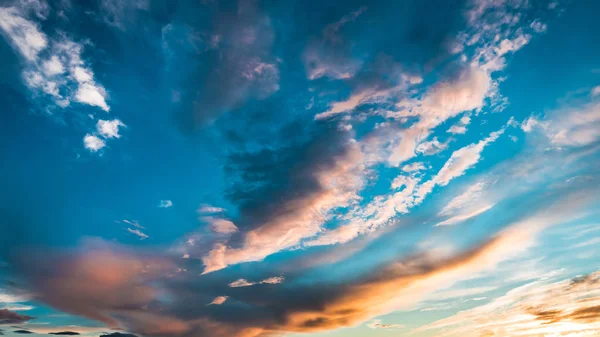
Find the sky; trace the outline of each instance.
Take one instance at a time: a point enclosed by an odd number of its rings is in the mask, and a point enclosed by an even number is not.
[[[600,3],[592,1],[514,0],[297,1],[291,0],[0,0],[0,336],[77,335],[95,337],[372,337],[580,337],[600,335],[600,38]]]

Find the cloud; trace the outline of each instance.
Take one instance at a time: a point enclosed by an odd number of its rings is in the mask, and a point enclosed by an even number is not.
[[[447,185],[451,180],[462,175],[470,168],[478,162],[481,157],[481,153],[486,146],[495,141],[500,135],[504,133],[504,129],[500,129],[499,131],[493,132],[486,138],[476,143],[464,147],[453,152],[448,160],[433,179],[436,184],[443,186]]]
[[[102,0],[100,3],[100,10],[103,20],[108,24],[118,28],[124,31],[130,22],[134,20],[136,11],[147,11],[149,8],[149,0],[134,0],[130,1],[118,0]]]
[[[25,302],[31,300],[30,295],[26,294],[15,294],[6,292],[4,289],[0,289],[0,303],[7,304],[11,304],[21,302]]]
[[[48,41],[46,36],[41,32],[36,24],[24,18],[18,9],[14,7],[10,7],[8,8],[0,8],[0,28],[2,28],[3,33],[9,42],[11,42],[24,58],[31,62],[35,61],[39,53],[48,46]]]
[[[285,280],[284,277],[280,276],[276,277],[270,277],[259,282],[262,284],[279,284],[283,282]]]
[[[149,336],[163,336],[170,333],[189,333],[198,336],[241,337],[300,332],[316,332],[357,325],[394,310],[414,308],[438,289],[447,288],[478,273],[495,268],[499,263],[520,255],[533,246],[539,233],[553,225],[568,222],[581,217],[582,212],[596,201],[597,184],[586,183],[576,185],[562,185],[543,194],[543,200],[527,200],[535,207],[528,207],[526,212],[490,237],[461,250],[440,251],[425,250],[399,256],[368,272],[332,283],[324,277],[301,283],[303,275],[293,273],[291,281],[284,286],[224,287],[222,275],[203,275],[205,282],[198,282],[197,278],[170,280],[167,271],[175,269],[169,260],[136,254],[127,248],[106,244],[66,254],[29,252],[32,262],[15,264],[24,269],[22,274],[34,288],[38,300],[60,310],[100,321],[114,328],[118,327]],[[197,303],[209,303],[225,291],[232,303],[225,312],[220,305],[198,306]],[[439,296],[451,298],[467,294],[456,290],[449,290]],[[581,320],[590,315],[589,311],[576,311],[573,316]],[[158,308],[151,304],[157,301],[161,304]],[[170,294],[165,302],[163,294]]]
[[[436,84],[431,88],[420,98],[403,100],[396,104],[398,110],[386,112],[387,117],[397,118],[418,117],[418,122],[413,125],[401,134],[401,141],[394,146],[388,160],[390,164],[396,166],[412,158],[418,153],[431,153],[440,152],[435,150],[444,147],[436,140],[420,147],[430,134],[430,130],[436,127],[445,121],[463,112],[478,109],[484,106],[485,100],[492,92],[492,80],[489,73],[473,65],[469,65],[464,67],[452,78]]]
[[[452,180],[463,175],[466,171],[472,167],[480,160],[483,149],[488,145],[498,139],[498,137],[504,133],[504,129],[500,129],[499,131],[493,132],[486,138],[478,142],[466,146],[453,152],[450,157],[436,175],[429,181],[421,185],[420,189],[417,193],[419,200],[423,199],[432,190],[435,185],[445,186]]]
[[[475,295],[486,293],[493,291],[497,289],[497,287],[491,286],[484,286],[480,287],[476,287],[461,289],[454,289],[438,291],[432,293],[431,297],[436,301],[444,301],[449,299],[453,299],[465,297]]]
[[[484,189],[488,184],[486,181],[479,181],[471,185],[460,194],[455,197],[449,201],[446,205],[439,213],[439,215],[448,215],[458,210],[460,210],[470,205],[474,202],[477,202],[481,196]]]
[[[275,150],[269,149],[247,153],[235,157],[232,168],[244,178],[233,185],[232,198],[240,203],[241,217],[235,222],[243,235],[242,246],[233,248],[221,243],[215,244],[212,250],[202,258],[206,266],[205,273],[222,269],[231,264],[260,260],[272,254],[299,244],[301,240],[317,235],[333,209],[350,205],[358,200],[357,191],[363,186],[364,156],[359,145],[350,137],[350,133],[322,123],[315,133],[315,137],[307,142]],[[284,185],[288,188],[281,190],[272,187]],[[295,158],[289,155],[298,154]]]
[[[239,279],[229,284],[229,287],[234,288],[243,287],[247,287],[252,286],[258,284],[278,284],[282,283],[285,279],[284,277],[280,276],[276,277],[270,277],[263,280],[259,282],[251,282],[245,279]]]
[[[90,134],[86,134],[83,140],[84,144],[84,147],[90,151],[91,152],[97,152],[106,146],[106,142],[100,138],[94,135]]]
[[[0,324],[18,324],[26,322],[34,318],[34,317],[29,316],[20,314],[16,312],[8,310],[9,309],[0,309]]]
[[[450,127],[447,131],[448,133],[457,134],[465,134],[467,130],[466,126],[470,123],[470,118],[467,114],[460,119],[458,123]]]
[[[113,333],[103,334],[99,336],[101,337],[139,337],[136,335],[128,333],[114,332]]]
[[[220,305],[224,303],[227,299],[229,297],[225,296],[219,296],[215,298],[214,298],[212,302],[207,305]]]
[[[556,117],[549,123],[543,131],[549,138],[552,144],[556,146],[575,147],[585,146],[595,143],[600,140],[600,132],[598,127],[600,126],[600,102],[594,101],[578,107],[572,108],[565,111],[558,111],[554,113]]]
[[[466,146],[454,152],[437,174],[427,181],[421,183],[421,179],[414,176],[398,176],[392,183],[392,189],[405,188],[390,195],[383,195],[375,197],[373,201],[350,214],[353,221],[322,234],[317,238],[306,243],[306,246],[328,245],[347,242],[362,234],[373,232],[390,221],[394,217],[398,214],[407,214],[412,207],[421,204],[436,186],[445,186],[452,180],[462,175],[479,161],[484,147],[493,142],[503,133],[504,129],[492,133],[486,138],[478,142]],[[468,215],[463,215],[447,220],[453,223],[466,220]]]
[[[541,124],[536,118],[532,116],[524,120],[521,125],[521,129],[525,132],[531,132],[534,127]]]
[[[225,219],[213,217],[208,217],[200,217],[200,221],[201,220],[209,224],[211,230],[216,233],[227,234],[234,233],[238,231],[238,227],[231,221]]]
[[[76,102],[93,107],[97,107],[106,112],[110,111],[110,107],[107,102],[109,96],[107,90],[95,80],[94,73],[89,63],[82,56],[86,42],[77,42],[65,32],[56,32],[53,36],[48,36],[42,32],[40,27],[29,14],[33,8],[38,19],[45,19],[49,11],[48,4],[32,1],[24,1],[13,7],[0,8],[0,28],[5,38],[24,59],[22,77],[25,84],[32,92],[34,98],[46,97],[51,99],[54,104],[49,104],[44,100],[39,100],[44,110],[50,115],[54,115],[58,109],[66,108]],[[100,140],[99,136],[106,138],[119,138],[118,128],[126,126],[118,119],[110,120],[99,120],[97,126],[97,134],[87,134],[84,144],[89,151],[96,152],[104,146],[105,142]]]
[[[97,130],[98,134],[107,139],[114,138],[120,138],[119,128],[126,126],[120,120],[116,119],[110,121],[108,120],[98,120],[97,125]]]
[[[482,207],[467,213],[453,216],[454,217],[449,218],[434,225],[435,227],[452,225],[468,220],[481,214],[487,211],[493,207],[494,207],[493,203],[492,205],[486,205]]]
[[[14,330],[11,332],[18,334],[32,334],[34,333],[28,330],[24,330],[20,329],[22,330]]]
[[[151,303],[158,295],[158,290],[155,285],[151,285],[152,281],[163,274],[171,267],[166,260],[132,252],[124,248],[100,241],[88,241],[81,250],[67,252],[54,250],[50,253],[43,254],[30,252],[22,256],[21,271],[36,289],[37,293],[36,299],[62,311],[78,315],[101,322],[110,327],[117,328],[121,326],[115,315],[117,312],[122,319],[128,317],[132,325],[143,313],[142,307]],[[149,331],[154,329],[154,324],[164,323],[166,329],[168,321],[162,320],[158,317],[147,327]],[[122,312],[122,308],[131,308],[126,312]]]
[[[546,137],[550,141],[550,145],[556,148],[574,148],[587,146],[595,143],[600,140],[600,133],[597,126],[600,125],[600,103],[596,97],[591,97],[590,101],[582,102],[573,102],[568,106],[549,112],[546,119],[541,119],[538,117],[532,116],[524,120],[521,125],[521,129],[527,133],[537,131]]]
[[[144,229],[146,228],[141,225],[140,225],[138,220],[130,220],[124,219],[123,222],[131,225],[139,229]]]
[[[367,10],[366,6],[360,8],[344,16],[339,20],[326,26],[323,30],[321,37],[313,40],[307,47],[303,54],[303,59],[307,73],[308,79],[313,80],[323,77],[328,77],[336,79],[347,79],[353,77],[360,67],[362,62],[351,57],[348,44],[341,35],[340,30],[343,26],[356,20],[361,14]],[[341,109],[340,105],[337,110]]]
[[[405,327],[404,325],[398,324],[383,324],[381,320],[379,318],[368,323],[367,326],[368,327],[372,329],[400,329]]]
[[[161,208],[168,208],[173,206],[173,204],[171,200],[160,200],[158,207]]]
[[[58,335],[68,335],[66,336],[80,335],[80,333],[79,332],[69,331],[62,331],[58,332],[51,332],[47,334]]]
[[[245,287],[254,285],[257,283],[250,282],[245,279],[239,279],[229,284],[229,287]]]
[[[279,61],[272,53],[275,36],[271,19],[260,10],[257,1],[239,1],[234,8],[213,13],[215,25],[210,32],[199,32],[209,35],[212,41],[204,56],[204,62],[196,62],[197,55],[193,55],[190,67],[185,70],[184,78],[177,80],[186,87],[177,88],[181,95],[175,107],[176,121],[183,131],[192,132],[198,128],[214,122],[220,115],[231,111],[250,100],[263,100],[279,91],[280,85]],[[191,87],[186,83],[199,83]],[[169,33],[165,37],[170,38]]]
[[[589,274],[554,283],[535,281],[513,289],[490,303],[460,312],[450,317],[429,324],[419,329],[421,331],[444,329],[444,336],[459,336],[464,335],[466,331],[484,335],[490,331],[499,331],[498,336],[507,336],[515,334],[531,336],[552,333],[558,333],[564,336],[574,334],[593,335],[600,332],[600,326],[597,322],[600,317],[600,303],[593,295],[600,292],[599,272]]]
[[[39,30],[39,26],[26,18],[26,11],[22,8],[11,7],[7,8],[0,8],[1,28],[6,38],[26,61],[23,77],[26,85],[32,90],[39,91],[52,97],[56,105],[60,107],[67,107],[72,100],[100,108],[107,112],[110,108],[106,102],[107,96],[106,90],[94,80],[92,71],[81,57],[83,46],[71,40],[64,34],[58,34],[56,38],[49,38]]]
[[[149,236],[142,232],[138,229],[127,228],[127,231],[139,237],[141,241],[142,240],[147,239]]]
[[[415,150],[417,154],[429,155],[433,155],[438,153],[444,150],[448,147],[448,143],[443,143],[439,142],[437,138],[435,137],[430,141],[426,141],[421,143],[417,146]]]
[[[215,213],[222,213],[226,211],[225,209],[218,207],[211,206],[211,205],[204,204],[196,211],[201,214],[208,213],[208,214]]]
[[[402,167],[402,171],[407,172],[416,172],[421,171],[426,169],[426,168],[423,163],[419,162],[415,162],[410,164],[405,165]]]

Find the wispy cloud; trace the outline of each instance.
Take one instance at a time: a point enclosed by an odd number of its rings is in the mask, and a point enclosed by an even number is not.
[[[173,206],[173,202],[170,200],[160,200],[158,207],[161,208],[169,208]]]
[[[130,233],[135,235],[137,236],[142,240],[149,238],[149,236],[144,233],[139,229],[135,228],[136,229],[129,228],[125,229]]]
[[[383,324],[381,319],[377,319],[367,323],[367,327],[371,328],[372,329],[400,329],[405,327],[404,325],[398,324]]]
[[[258,284],[277,284],[281,283],[286,279],[282,276],[278,276],[276,277],[271,277],[258,282],[251,282],[245,279],[239,279],[229,284],[229,287],[235,288],[242,287],[247,287],[252,286]]]
[[[502,296],[487,304],[460,312],[450,317],[432,323],[416,330],[422,331],[443,329],[443,336],[461,336],[467,333],[487,334],[491,331],[507,331],[501,336],[506,336],[514,334],[532,336],[556,333],[563,335],[594,335],[600,332],[600,325],[597,320],[600,316],[600,303],[597,299],[600,292],[598,278],[598,272],[555,283],[535,281],[514,289]]]

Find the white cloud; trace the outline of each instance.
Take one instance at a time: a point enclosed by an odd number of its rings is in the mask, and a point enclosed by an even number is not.
[[[124,219],[123,222],[131,225],[137,228],[141,229],[145,229],[146,228],[141,225],[140,225],[138,220],[130,220]]]
[[[594,101],[579,107],[571,108],[565,111],[558,111],[554,113],[553,118],[545,124],[543,130],[554,146],[560,146],[573,147],[589,145],[600,140],[600,102]]]
[[[422,162],[416,162],[409,164],[405,165],[402,167],[402,171],[407,172],[416,172],[421,171],[426,169],[426,168]]]
[[[471,144],[453,152],[450,158],[438,173],[434,179],[435,183],[445,187],[451,180],[464,174],[466,171],[477,163],[481,157],[481,153],[486,146],[496,140],[504,131],[504,129],[500,129],[499,131],[493,132],[486,138],[477,143]]]
[[[493,88],[492,84],[493,82],[489,73],[474,66],[466,66],[456,78],[436,84],[420,100],[404,101],[397,104],[400,110],[397,114],[400,116],[420,116],[420,124],[422,128],[430,129],[455,116],[463,112],[470,111],[481,108],[485,103],[485,99],[491,92]]]
[[[216,213],[220,213],[225,212],[225,209],[224,208],[216,207],[206,204],[204,204],[200,206],[200,207],[197,211],[197,212],[203,214],[201,213],[209,214]]]
[[[26,12],[14,7],[0,9],[0,27],[5,37],[27,61],[22,75],[28,88],[39,90],[53,97],[57,106],[64,107],[69,105],[71,100],[98,107],[108,112],[110,108],[106,102],[107,94],[105,89],[94,80],[92,71],[81,58],[83,46],[71,40],[64,34],[57,34],[57,38],[49,39],[44,33],[40,31],[38,25],[26,18]],[[41,51],[49,51],[42,56]]]
[[[212,217],[201,217],[200,220],[206,222],[210,225],[210,229],[214,232],[224,234],[229,234],[237,232],[238,230],[237,226],[231,221],[225,219]]]
[[[105,147],[106,145],[105,141],[94,135],[88,134],[86,134],[84,138],[84,144],[85,148],[92,152],[96,152]]]
[[[43,70],[43,71],[47,76],[51,76],[58,75],[64,73],[65,70],[63,65],[57,55],[52,55],[49,60],[44,61],[42,66]]]
[[[535,127],[542,124],[539,120],[532,116],[523,121],[521,125],[521,129],[525,132],[531,132],[533,129]]]
[[[8,303],[10,304],[22,302],[25,302],[31,299],[30,296],[26,295],[21,295],[13,294],[9,293],[2,289],[0,289],[0,303],[4,303],[4,304]]]
[[[142,232],[138,229],[127,228],[127,231],[139,237],[141,241],[142,240],[147,239],[149,236]]]
[[[445,220],[440,222],[435,225],[435,227],[453,225],[467,220],[477,216],[487,211],[493,207],[495,205],[491,204],[493,205],[486,205],[482,207],[467,213],[457,215]]]
[[[76,101],[90,105],[99,107],[105,111],[109,111],[110,109],[105,100],[107,94],[103,87],[99,86],[94,83],[80,83],[80,84],[76,93],[75,96]]]
[[[448,133],[457,134],[465,134],[467,130],[467,129],[465,126],[461,125],[452,125],[447,131]]]
[[[8,8],[0,8],[0,26],[5,36],[16,48],[24,58],[31,62],[35,61],[39,53],[48,46],[48,41],[45,35],[38,28],[36,24],[24,18],[22,13],[16,7],[10,7]]]
[[[456,211],[466,207],[477,201],[481,197],[484,187],[488,184],[484,181],[479,181],[470,186],[461,194],[455,197],[451,200],[448,203],[439,213],[438,215],[448,215]]]
[[[173,204],[171,200],[160,200],[158,207],[161,208],[168,208],[173,206]]]
[[[119,119],[115,119],[113,120],[98,120],[97,125],[97,132],[105,138],[120,138],[119,128],[126,126]]]
[[[435,137],[430,141],[428,141],[420,143],[416,148],[416,153],[418,154],[429,155],[433,155],[438,153],[444,150],[448,147],[448,143],[443,143],[439,142],[437,138]]]

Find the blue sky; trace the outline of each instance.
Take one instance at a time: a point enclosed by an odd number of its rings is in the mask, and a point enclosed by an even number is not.
[[[505,337],[594,336],[600,334],[600,272],[597,265],[600,239],[600,43],[597,4],[589,1],[475,0],[451,1],[298,1],[8,0],[0,2],[0,150],[3,158],[0,183],[0,335],[59,333],[90,336],[326,336]]]

